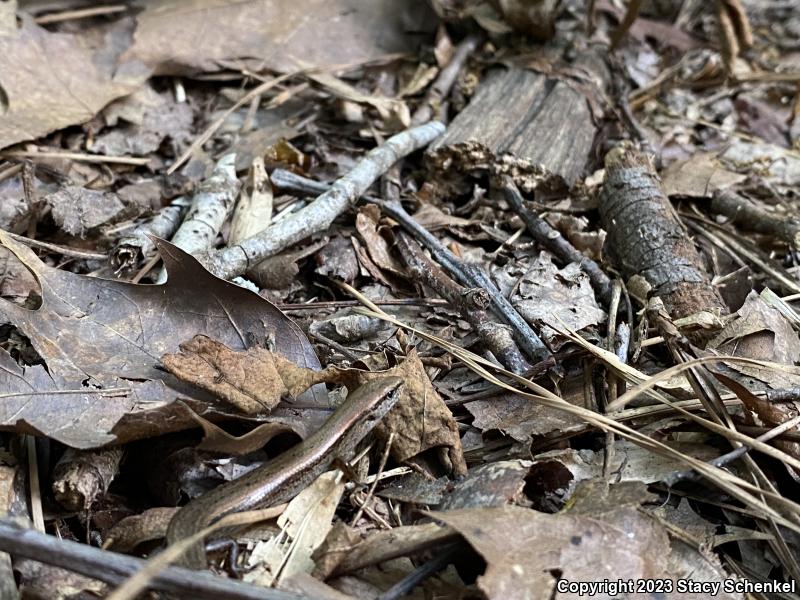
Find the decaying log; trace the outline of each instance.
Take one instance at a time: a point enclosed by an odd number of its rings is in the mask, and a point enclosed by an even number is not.
[[[459,171],[491,170],[514,177],[515,184],[528,193],[540,185],[561,190],[570,186],[583,174],[596,132],[591,104],[587,94],[597,94],[606,88],[610,75],[600,52],[588,49],[570,66],[557,75],[545,75],[520,67],[494,70],[487,75],[478,88],[469,105],[457,115],[443,136],[432,145],[429,154],[433,159],[433,165],[444,171],[455,169]],[[560,70],[553,66],[554,73]]]
[[[650,285],[649,296],[658,296],[663,300],[666,310],[673,319],[688,316],[701,311],[719,310],[722,315],[729,311],[705,270],[700,255],[660,187],[660,181],[651,162],[645,155],[628,145],[622,144],[606,155],[606,171],[599,208],[603,226],[607,232],[605,251],[625,277],[640,276]]]

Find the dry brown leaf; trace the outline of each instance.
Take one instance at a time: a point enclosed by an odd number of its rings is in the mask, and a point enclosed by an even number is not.
[[[404,381],[397,404],[376,428],[376,433],[386,439],[393,430],[395,435],[392,447],[392,456],[401,463],[431,448],[444,448],[447,452],[448,468],[456,475],[465,475],[467,470],[457,425],[450,411],[433,386],[415,350],[411,350],[401,364],[387,371],[375,373],[363,373],[362,377],[366,380],[392,375],[401,377]]]
[[[116,523],[108,532],[103,547],[112,549],[117,552],[123,553],[133,551],[140,543],[159,539],[164,537],[170,520],[174,516],[178,509],[177,507],[158,507],[146,510],[140,514],[127,517]]]
[[[768,305],[755,291],[751,291],[744,304],[727,323],[723,329],[707,344],[707,348],[714,349],[723,354],[779,363],[786,365],[785,369],[779,370],[762,367],[757,365],[731,364],[729,368],[749,378],[754,378],[760,382],[759,387],[763,389],[770,388],[775,389],[792,387],[800,385],[800,370],[795,366],[800,359],[800,338],[787,318],[782,315],[779,310]]]
[[[37,25],[28,17],[23,17],[23,26],[12,35],[0,36],[0,97],[7,99],[8,107],[0,122],[0,149],[21,141],[35,139],[58,129],[88,121],[109,102],[132,92],[149,77],[149,72],[139,64],[119,65],[116,58],[128,47],[130,20],[120,20],[107,32],[99,45],[90,36],[50,32]]]
[[[363,239],[370,256],[377,266],[399,277],[403,276],[404,270],[396,258],[392,256],[388,242],[379,232],[380,210],[374,204],[361,208],[356,217],[356,228]]]
[[[225,345],[204,335],[198,335],[179,345],[180,353],[162,355],[161,361],[170,372],[180,379],[209,391],[247,414],[269,413],[279,402],[287,390],[281,375],[284,370],[299,369],[294,364],[261,347],[255,347],[239,352],[232,350]]]
[[[19,367],[6,352],[0,352],[0,387],[5,395],[0,404],[0,428],[42,434],[81,449],[158,434],[195,425],[182,408],[170,408],[178,397],[209,402],[209,398],[158,369],[158,360],[163,354],[176,351],[179,343],[198,333],[208,334],[237,350],[269,339],[278,353],[298,364],[318,370],[319,362],[304,333],[276,307],[252,292],[212,276],[193,258],[164,241],[158,244],[171,277],[164,286],[140,285],[80,275],[46,266],[33,252],[0,232],[0,240],[36,277],[42,289],[42,308],[30,310],[6,302],[0,305],[0,322],[12,323],[29,340],[47,366]],[[306,399],[311,406],[328,408],[327,391],[315,387]]]
[[[246,2],[226,0],[142,0],[143,11],[138,16],[133,46],[125,57],[139,59],[160,74],[187,74],[218,71],[226,62],[256,70],[292,71],[297,69],[297,59],[316,67],[359,63],[375,60],[391,53],[414,51],[419,39],[418,32],[428,30],[434,22],[425,3],[419,0],[401,3],[390,0],[363,2],[356,0],[257,0]]]
[[[594,582],[678,577],[672,569],[670,540],[665,529],[658,521],[642,511],[638,506],[648,497],[644,486],[639,484],[624,484],[608,487],[602,481],[582,485],[570,510],[557,514],[548,514],[516,506],[456,510],[447,512],[432,512],[428,514],[457,530],[487,562],[486,572],[476,582],[490,600],[545,600],[576,597],[556,590],[556,581]],[[698,600],[708,596],[682,593],[681,598]],[[691,577],[691,572],[679,576]],[[732,598],[722,592],[721,597]]]
[[[711,197],[715,191],[730,187],[745,180],[746,176],[729,170],[717,160],[715,153],[697,153],[687,160],[675,162],[668,167],[662,177],[662,184],[666,196]]]

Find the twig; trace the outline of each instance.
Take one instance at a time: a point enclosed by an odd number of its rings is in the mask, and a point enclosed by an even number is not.
[[[516,342],[533,360],[542,361],[553,356],[538,336],[510,303],[500,292],[480,267],[464,263],[440,243],[437,238],[417,223],[405,210],[399,202],[386,202],[370,196],[363,196],[363,200],[379,206],[384,213],[396,221],[417,240],[421,242],[431,253],[434,259],[441,264],[456,281],[469,288],[484,288],[489,295],[496,313],[514,329]],[[275,169],[271,175],[272,182],[277,187],[301,193],[312,194],[330,189],[328,185],[305,178],[284,170]]]
[[[522,195],[511,177],[505,176],[503,180],[503,186],[505,197],[514,210],[520,215],[534,239],[553,254],[560,261],[564,263],[578,262],[582,270],[588,275],[590,283],[604,303],[608,303],[611,297],[611,282],[609,278],[595,261],[587,257],[577,249],[556,230],[550,226],[547,222],[525,206]]]
[[[446,98],[453,86],[465,62],[482,41],[483,35],[475,34],[467,37],[458,44],[447,66],[442,69],[437,78],[430,87],[422,103],[416,110],[412,116],[411,121],[412,126],[420,125],[434,118],[434,112],[439,109],[444,98]]]
[[[61,254],[61,255],[75,258],[91,260],[106,260],[109,256],[106,254],[98,253],[76,249],[65,246],[54,244],[33,239],[7,231],[4,231],[8,236],[17,241],[26,245]]]
[[[400,232],[397,236],[397,246],[407,265],[416,279],[431,288],[448,301],[471,325],[487,350],[491,352],[506,368],[518,374],[523,374],[531,367],[519,351],[508,327],[491,321],[485,310],[489,301],[488,296],[484,290],[467,290],[454,282],[426,257],[417,243],[406,234]]]
[[[11,519],[0,517],[0,549],[16,557],[29,559],[63,568],[114,585],[119,583],[141,569],[146,564],[143,560],[103,550],[75,542],[61,539],[28,529]],[[216,577],[208,573],[193,571],[178,567],[171,567],[156,575],[150,582],[150,589],[176,594],[180,597],[213,600],[220,598],[243,600],[302,600],[300,596],[284,591],[261,588],[230,579]]]
[[[360,302],[353,300],[341,300],[337,301],[323,301],[303,303],[292,303],[276,304],[276,307],[283,311],[300,311],[311,310],[316,311],[328,309],[335,309],[348,307],[361,306]],[[410,298],[406,299],[374,300],[375,304],[379,306],[446,306],[450,303],[443,299],[427,298]]]
[[[32,435],[25,435],[26,442],[28,465],[28,471],[30,494],[30,503],[34,526],[41,532],[45,532],[45,528],[41,498],[41,490],[39,474],[38,454],[36,444],[36,438]]]
[[[426,146],[444,132],[444,124],[434,121],[421,126],[409,129],[394,136],[367,154],[352,171],[338,180],[312,203],[272,225],[258,235],[249,238],[237,245],[214,252],[209,252],[200,258],[212,273],[223,279],[229,279],[245,273],[248,268],[311,235],[328,229],[333,221],[353,204],[384,173],[398,160],[417,150]]]
[[[120,238],[110,254],[110,261],[113,268],[118,272],[135,267],[140,260],[150,258],[156,251],[155,244],[150,235],[166,239],[171,238],[180,224],[191,202],[183,196],[175,199],[167,206],[158,211],[156,215],[147,222],[139,224],[127,235]]]
[[[35,18],[35,22],[39,25],[49,24],[66,21],[86,18],[128,11],[128,7],[124,5],[111,5],[109,6],[101,6],[90,8],[70,10],[43,15]]]
[[[800,422],[800,415],[783,423],[755,438],[757,440],[761,442],[766,442],[781,435],[786,432],[796,427]],[[695,470],[675,471],[662,479],[662,483],[668,487],[672,487],[679,482],[688,480],[699,481],[703,479]],[[708,463],[716,467],[723,467],[744,456],[751,448],[743,445],[712,460]]]
[[[714,193],[710,207],[712,212],[723,215],[731,219],[733,223],[740,225],[752,231],[769,235],[773,235],[790,244],[796,248],[800,248],[800,222],[790,215],[780,216],[769,213],[738,194],[730,190],[719,190]]]
[[[191,208],[171,240],[173,244],[190,254],[196,255],[207,250],[214,242],[222,226],[231,212],[239,190],[239,184],[235,170],[235,154],[227,154],[219,160],[211,176],[200,184],[192,199]],[[166,281],[166,274],[163,269],[158,279],[159,284]]]
[[[463,544],[457,543],[441,551],[434,557],[421,565],[380,596],[379,600],[397,600],[407,597],[413,589],[425,580],[440,571],[447,566],[463,547]]]
[[[364,500],[351,521],[351,527],[355,526],[361,517],[369,501],[373,496],[378,483],[380,479],[379,476],[383,473],[391,450],[395,435],[395,431],[392,430],[385,445],[384,451],[381,457],[376,476],[370,487]]]
[[[231,114],[247,103],[288,79],[308,71],[302,70],[279,76],[264,82],[251,90],[238,101],[228,109],[205,130],[181,155],[167,170],[167,176],[173,173],[194,154],[194,152],[210,139],[214,134],[223,124]]]
[[[626,11],[622,21],[618,27],[614,32],[612,36],[610,49],[615,50],[636,19],[639,13],[643,0],[630,0]]]
[[[121,164],[139,166],[144,166],[148,164],[151,159],[123,156],[110,156],[68,152],[43,151],[31,150],[7,150],[0,153],[0,158],[25,158],[34,160],[38,158],[51,159],[62,159],[93,163],[106,163]]]

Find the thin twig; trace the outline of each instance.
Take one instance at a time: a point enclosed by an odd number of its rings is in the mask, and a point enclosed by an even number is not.
[[[70,10],[43,15],[35,18],[35,22],[39,25],[49,24],[98,16],[118,13],[127,11],[128,7],[124,5],[112,5],[108,6],[101,6],[89,8]]]
[[[504,296],[500,292],[480,267],[465,263],[440,243],[438,239],[416,222],[405,210],[399,202],[388,202],[369,196],[362,196],[362,200],[379,206],[384,213],[396,221],[418,241],[428,249],[435,260],[459,283],[469,288],[484,288],[489,295],[496,313],[509,325],[514,329],[514,336],[517,343],[530,357],[537,361],[549,360],[553,356],[539,337]],[[271,175],[273,185],[284,190],[307,194],[315,194],[331,189],[328,185],[277,168]]]
[[[62,159],[93,163],[103,163],[120,164],[138,166],[145,166],[150,162],[150,158],[143,158],[124,156],[111,156],[69,152],[42,151],[32,150],[8,150],[0,152],[0,158],[23,158],[35,160],[38,158],[45,159]]]
[[[380,596],[379,600],[397,600],[408,597],[411,591],[428,578],[445,568],[463,548],[463,543],[457,543],[438,552],[433,558],[422,564]]]
[[[223,124],[231,114],[255,98],[262,95],[269,90],[286,80],[309,71],[307,70],[300,70],[279,76],[264,82],[251,90],[229,108],[217,119],[209,125],[206,129],[181,155],[166,171],[167,175],[171,175],[193,155],[204,143],[208,141]]]
[[[457,45],[447,66],[443,68],[434,82],[430,87],[423,101],[412,116],[411,121],[412,127],[429,121],[435,117],[434,112],[440,108],[442,102],[449,94],[463,66],[469,57],[476,49],[484,38],[479,33],[468,36]]]
[[[146,564],[143,560],[47,535],[25,527],[10,518],[0,518],[0,550],[19,558],[24,558],[66,569],[114,585],[119,583],[141,569]],[[284,591],[263,588],[230,579],[217,577],[205,572],[199,572],[177,567],[171,567],[153,577],[149,583],[151,589],[201,600],[215,600],[219,598],[242,600],[301,600],[300,596]]]
[[[7,231],[5,233],[14,240],[29,246],[38,248],[70,257],[89,260],[100,260],[104,261],[108,258],[107,254],[93,252],[75,249],[65,246],[54,244],[33,239]]]
[[[338,180],[310,204],[273,224],[262,232],[245,240],[238,245],[207,253],[199,257],[211,272],[223,279],[229,279],[243,274],[252,266],[309,236],[327,230],[336,218],[355,203],[375,181],[397,161],[411,153],[426,146],[444,132],[444,124],[434,121],[424,125],[401,132],[371,151],[348,173]]]
[[[608,303],[611,297],[611,281],[598,264],[578,250],[556,230],[550,226],[547,222],[525,206],[522,195],[511,177],[505,176],[503,183],[503,188],[506,200],[523,220],[534,239],[547,249],[562,263],[569,263],[576,262],[587,275],[592,286],[604,303]]]

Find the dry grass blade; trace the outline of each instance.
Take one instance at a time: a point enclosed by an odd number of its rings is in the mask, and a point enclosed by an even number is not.
[[[209,140],[231,114],[257,97],[275,87],[284,81],[301,74],[309,72],[308,68],[284,74],[264,82],[252,89],[235,103],[205,129],[201,135],[194,141],[166,171],[167,175],[171,175],[182,165],[204,144]]]
[[[414,328],[383,312],[361,309],[356,312],[386,321],[409,331],[449,352],[462,361],[466,366],[489,382],[514,393],[549,407],[567,412],[584,420],[604,431],[610,431],[652,452],[681,462],[752,509],[763,519],[773,519],[777,523],[800,534],[800,506],[776,493],[764,490],[724,470],[684,454],[665,444],[649,437],[608,417],[569,403],[543,387],[505,370],[475,354],[438,337]],[[494,372],[537,393],[533,394],[516,388],[497,377]],[[742,442],[761,448],[761,444],[739,433]],[[769,504],[767,500],[784,509],[785,515]],[[356,292],[355,298],[364,299],[363,295]],[[728,434],[728,429],[720,428]],[[778,452],[768,446],[772,452]]]
[[[271,508],[230,514],[195,534],[167,547],[164,551],[149,560],[145,566],[116,589],[108,596],[106,600],[132,600],[147,588],[149,582],[161,571],[180,558],[188,548],[215,531],[224,528],[250,524],[275,518],[281,514],[288,504],[283,504]]]

